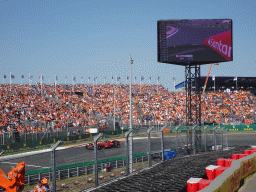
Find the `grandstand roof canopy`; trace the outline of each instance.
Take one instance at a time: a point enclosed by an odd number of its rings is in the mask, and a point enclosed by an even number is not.
[[[215,76],[215,89],[218,90],[226,90],[224,89],[236,90],[236,76]],[[237,86],[238,90],[246,90],[255,91],[256,89],[256,77],[237,77]],[[214,81],[212,76],[210,76],[207,83],[206,90],[211,91],[209,90],[214,90]],[[203,89],[207,76],[201,76],[200,84],[200,88],[201,86]],[[185,82],[183,81],[175,86],[176,89],[180,88],[185,86]]]

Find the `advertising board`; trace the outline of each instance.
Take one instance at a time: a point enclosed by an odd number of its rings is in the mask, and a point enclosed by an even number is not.
[[[233,60],[232,36],[232,19],[195,19],[193,20],[161,20],[157,22],[158,38],[158,62],[173,64],[184,65],[207,64],[211,63],[226,62]]]

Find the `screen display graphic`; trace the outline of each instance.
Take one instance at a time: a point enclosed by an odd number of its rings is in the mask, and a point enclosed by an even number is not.
[[[197,20],[161,20],[157,22],[158,30],[158,62],[173,64],[184,65],[206,64],[213,63],[232,61],[233,60],[232,43],[232,19],[199,19]]]

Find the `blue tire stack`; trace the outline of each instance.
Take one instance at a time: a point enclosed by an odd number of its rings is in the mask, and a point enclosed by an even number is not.
[[[177,153],[176,151],[168,151],[164,152],[164,157],[166,160],[170,160],[168,159],[172,158],[176,157]]]

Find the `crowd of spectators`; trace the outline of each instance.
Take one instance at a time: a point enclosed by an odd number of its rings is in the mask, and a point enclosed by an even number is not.
[[[0,84],[0,127],[7,126],[9,132],[14,125],[20,133],[46,130],[46,126],[39,126],[39,122],[48,123],[52,130],[61,130],[66,128],[68,121],[72,122],[73,126],[89,126],[97,124],[106,125],[112,120],[113,122],[114,110],[117,118],[123,124],[129,124],[129,86],[126,84],[110,84],[60,85],[45,85],[41,88],[41,84],[29,85],[30,84],[22,85],[15,84],[11,86]],[[163,124],[167,121],[173,122],[186,122],[186,94],[182,92],[170,92],[161,85],[153,85],[146,84],[142,85],[132,85],[133,105],[133,124],[141,124],[147,121]],[[214,122],[217,124],[228,124],[232,123],[237,124],[246,124],[255,123],[256,111],[256,100],[254,95],[247,91],[241,91],[230,93],[218,92],[209,92],[202,95],[202,122]],[[24,121],[32,121],[34,126],[30,125],[25,126]]]

